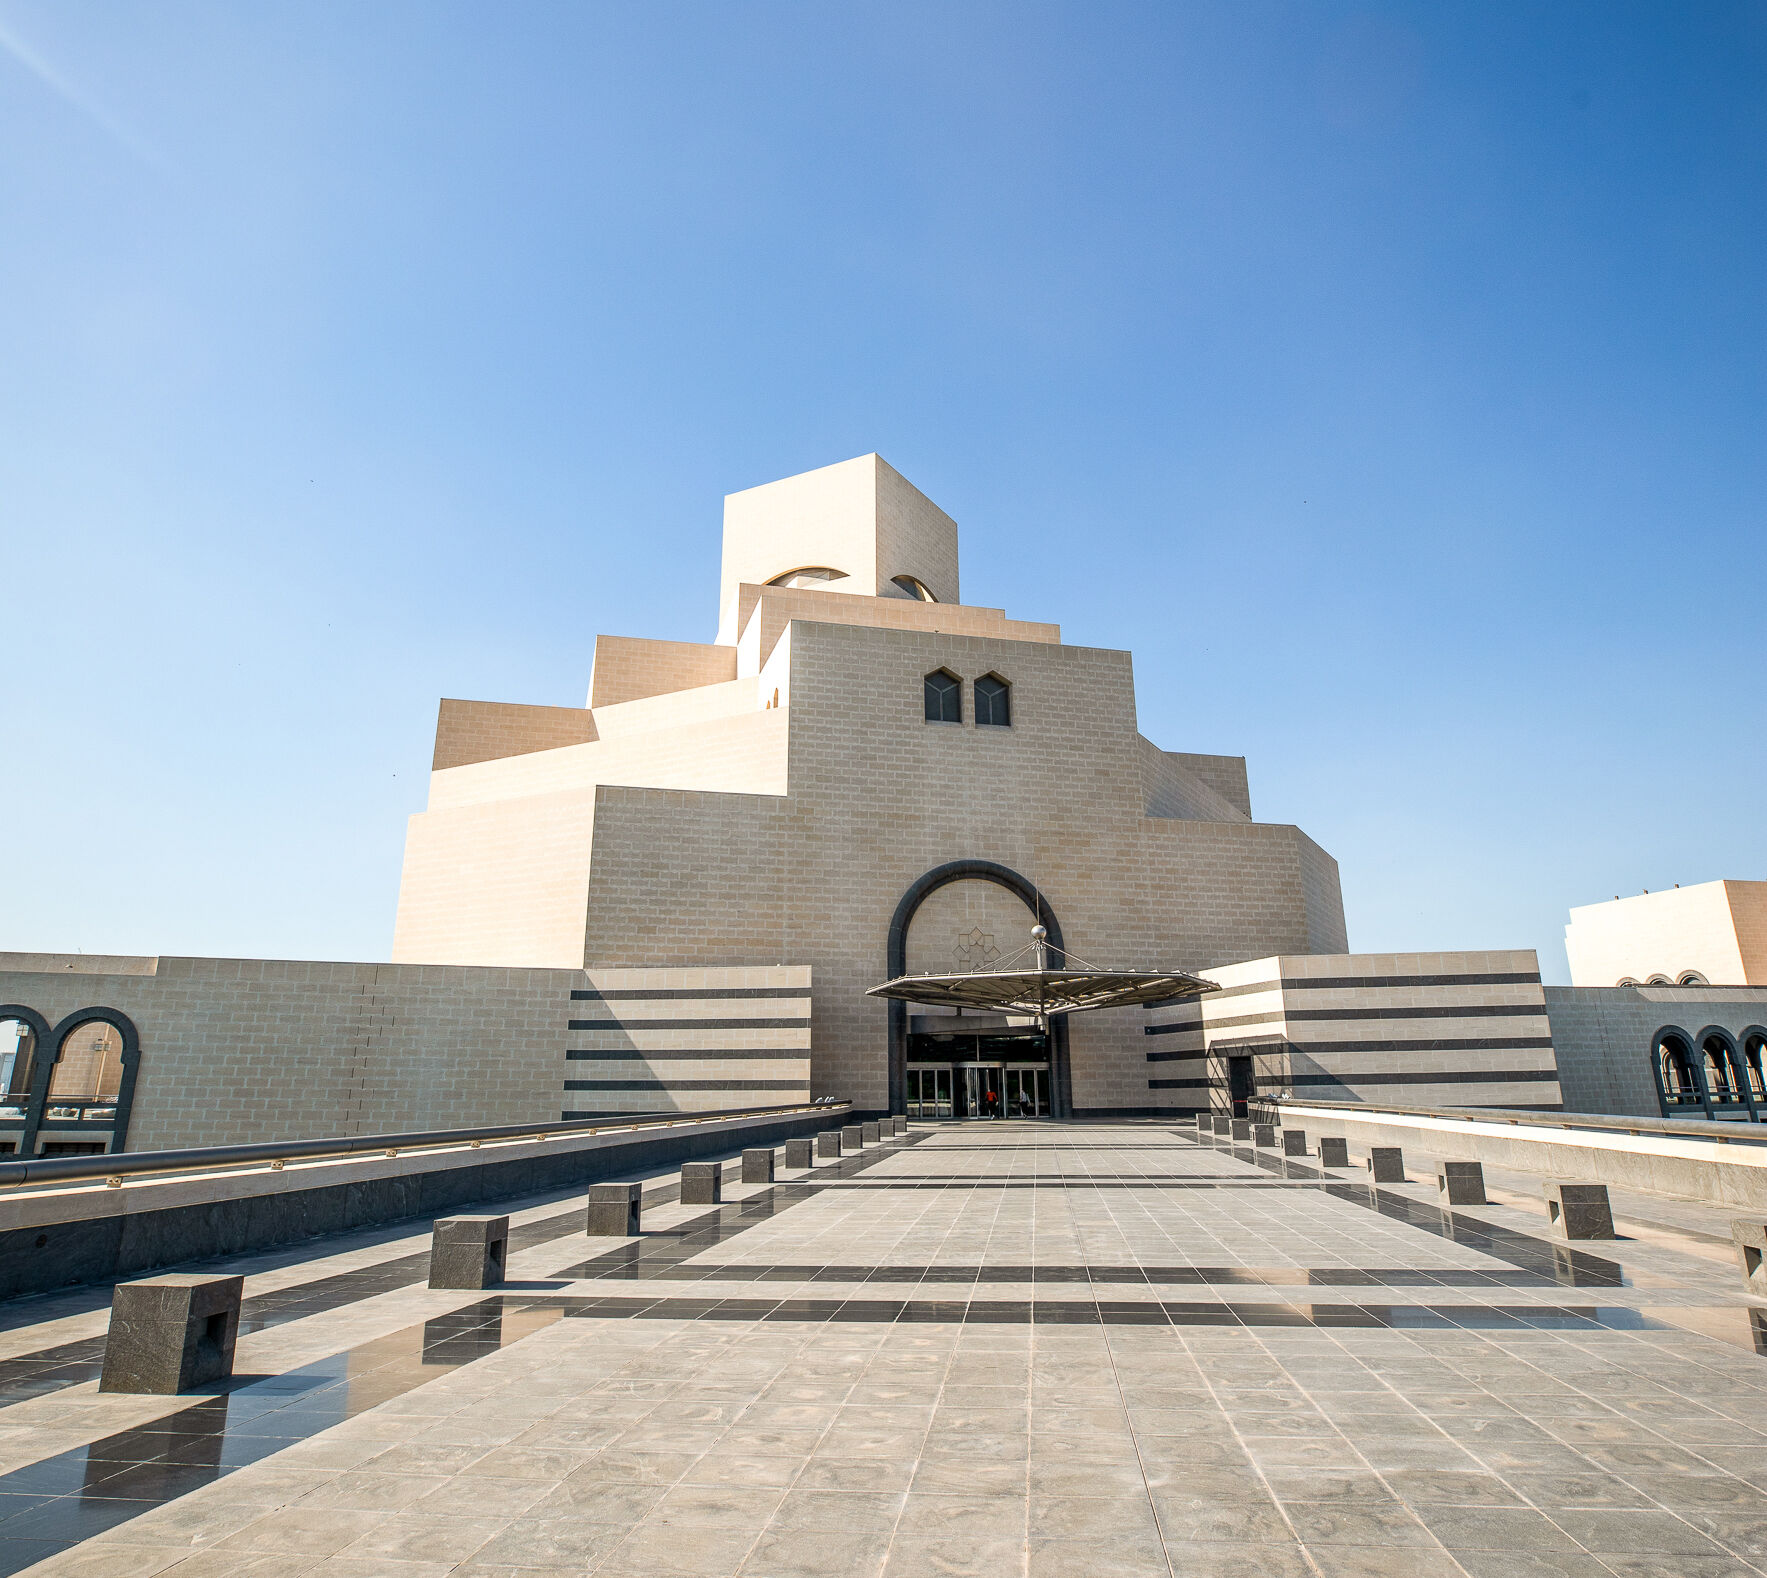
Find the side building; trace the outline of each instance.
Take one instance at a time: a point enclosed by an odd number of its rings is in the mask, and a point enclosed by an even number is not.
[[[1312,1099],[1407,1105],[1556,1109],[1564,1105],[1538,960],[1532,951],[1419,954],[1299,955],[1256,960],[1210,971],[1221,990],[1145,1011],[1147,1088],[1174,1106],[1244,1113],[1247,1100],[1284,1091]]]

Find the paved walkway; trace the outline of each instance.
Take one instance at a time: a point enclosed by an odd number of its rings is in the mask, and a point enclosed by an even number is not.
[[[1554,1245],[1525,1179],[1506,1177],[1496,1205],[1445,1215],[1418,1183],[1371,1191],[1356,1175],[1204,1142],[1166,1125],[993,1122],[920,1127],[904,1140],[764,1186],[729,1185],[721,1208],[650,1205],[639,1241],[586,1240],[571,1198],[521,1210],[512,1284],[493,1297],[431,1292],[421,1283],[425,1237],[403,1229],[247,1262],[250,1323],[231,1390],[177,1399],[98,1396],[88,1373],[106,1316],[92,1291],[0,1306],[0,1571],[191,1578],[544,1578],[889,1578],[973,1574],[1039,1578],[1642,1575],[1702,1578],[1767,1571],[1767,1314],[1717,1248],[1724,1215],[1669,1201],[1615,1244]]]

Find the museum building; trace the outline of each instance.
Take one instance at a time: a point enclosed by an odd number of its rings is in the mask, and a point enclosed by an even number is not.
[[[390,963],[0,955],[0,1144],[27,1151],[162,1146],[756,1105],[838,1094],[864,1110],[922,1115],[1175,1115],[1283,1088],[1316,1098],[1538,1108],[1566,1105],[1547,994],[1532,952],[1350,955],[1335,861],[1297,826],[1255,820],[1244,758],[1165,750],[1139,733],[1130,653],[1064,644],[1058,626],[962,602],[955,522],[875,454],[727,497],[714,639],[704,643],[598,636],[583,708],[447,699],[440,704],[427,806],[410,820]],[[1063,1014],[876,993],[882,983],[1014,969],[1038,926],[1052,967],[1199,977],[1198,991]]]

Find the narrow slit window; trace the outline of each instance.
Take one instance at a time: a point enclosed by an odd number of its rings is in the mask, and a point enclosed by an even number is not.
[[[942,669],[927,675],[924,681],[925,719],[930,722],[960,723],[962,719],[961,694],[961,682],[954,674]]]
[[[1010,684],[992,674],[977,679],[974,686],[976,722],[978,726],[1011,726]]]

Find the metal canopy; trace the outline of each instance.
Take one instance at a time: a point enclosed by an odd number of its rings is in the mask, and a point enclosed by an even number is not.
[[[1192,996],[1217,989],[1217,983],[1182,972],[1148,972],[1045,968],[900,977],[867,990],[869,995],[920,1003],[1046,1017],[1075,1011],[1137,1005]]]

